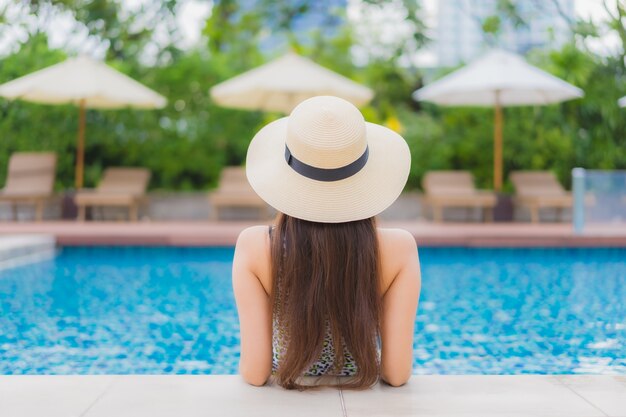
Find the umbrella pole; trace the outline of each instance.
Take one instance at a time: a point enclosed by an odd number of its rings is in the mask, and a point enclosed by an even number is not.
[[[80,100],[79,107],[79,125],[77,139],[76,157],[75,178],[75,185],[77,190],[79,190],[83,187],[84,167],[84,146],[85,124],[85,99]]]
[[[502,142],[502,132],[503,124],[502,107],[500,101],[500,92],[496,90],[496,99],[494,115],[494,189],[496,192],[500,192],[502,188],[503,178],[503,165]]]

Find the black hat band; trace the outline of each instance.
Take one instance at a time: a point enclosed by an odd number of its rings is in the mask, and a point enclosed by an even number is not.
[[[294,157],[286,144],[285,146],[285,160],[290,167],[299,174],[308,178],[319,181],[329,182],[342,180],[350,177],[359,172],[365,165],[368,159],[369,152],[369,148],[367,147],[362,155],[357,159],[351,163],[342,167],[328,169],[315,167],[307,164]]]

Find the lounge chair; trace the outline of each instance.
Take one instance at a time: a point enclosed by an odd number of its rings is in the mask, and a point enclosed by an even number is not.
[[[13,154],[10,158],[8,166],[8,173],[5,186],[0,192],[0,202],[8,202],[11,206],[13,219],[17,221],[17,204],[33,204],[35,207],[35,219],[40,222],[43,218],[44,206],[47,200],[52,199],[55,178],[56,164],[56,154],[51,152],[19,152]]]
[[[256,193],[248,183],[245,172],[245,168],[241,167],[225,167],[221,173],[219,184],[217,189],[209,195],[209,200],[213,209],[211,212],[211,218],[215,220],[219,219],[220,210],[225,207],[235,207],[254,208],[258,209],[261,217],[265,218],[269,217],[269,207]]]
[[[489,221],[493,220],[493,209],[496,204],[496,197],[493,192],[478,190],[475,188],[472,174],[467,171],[431,171],[425,174],[422,183],[425,192],[424,201],[426,205],[431,207],[434,221],[439,222],[443,220],[443,210],[447,207],[478,208],[482,209],[483,215],[483,219]]]
[[[573,202],[571,193],[567,192],[558,181],[553,173],[548,171],[518,171],[510,174],[510,178],[515,188],[516,192],[513,200],[516,207],[527,207],[530,211],[531,222],[538,223],[540,219],[539,212],[541,208],[557,208],[557,217],[561,217],[564,209],[571,208]]]
[[[148,169],[142,168],[115,167],[106,169],[100,182],[95,190],[82,190],[77,193],[75,197],[75,202],[78,207],[78,220],[85,221],[86,207],[128,207],[130,221],[137,221],[140,206],[145,202],[145,194],[151,174]]]

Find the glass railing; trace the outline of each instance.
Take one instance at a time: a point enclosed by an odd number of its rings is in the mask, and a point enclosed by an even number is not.
[[[626,225],[626,171],[620,170],[605,171],[601,170],[589,170],[581,168],[574,168],[572,172],[573,198],[573,225],[575,233],[582,234],[590,227],[597,226]]]

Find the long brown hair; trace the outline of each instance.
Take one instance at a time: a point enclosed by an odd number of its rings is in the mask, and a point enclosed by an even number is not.
[[[271,241],[271,259],[273,283],[272,298],[273,313],[284,333],[285,348],[275,375],[278,384],[288,389],[307,389],[297,381],[319,357],[328,327],[332,336],[336,368],[340,370],[344,363],[344,346],[353,358],[357,368],[356,375],[340,385],[344,388],[366,388],[377,382],[380,372],[377,341],[380,332],[381,298],[379,278],[379,249],[374,218],[344,223],[320,223],[305,221],[280,213]]]

